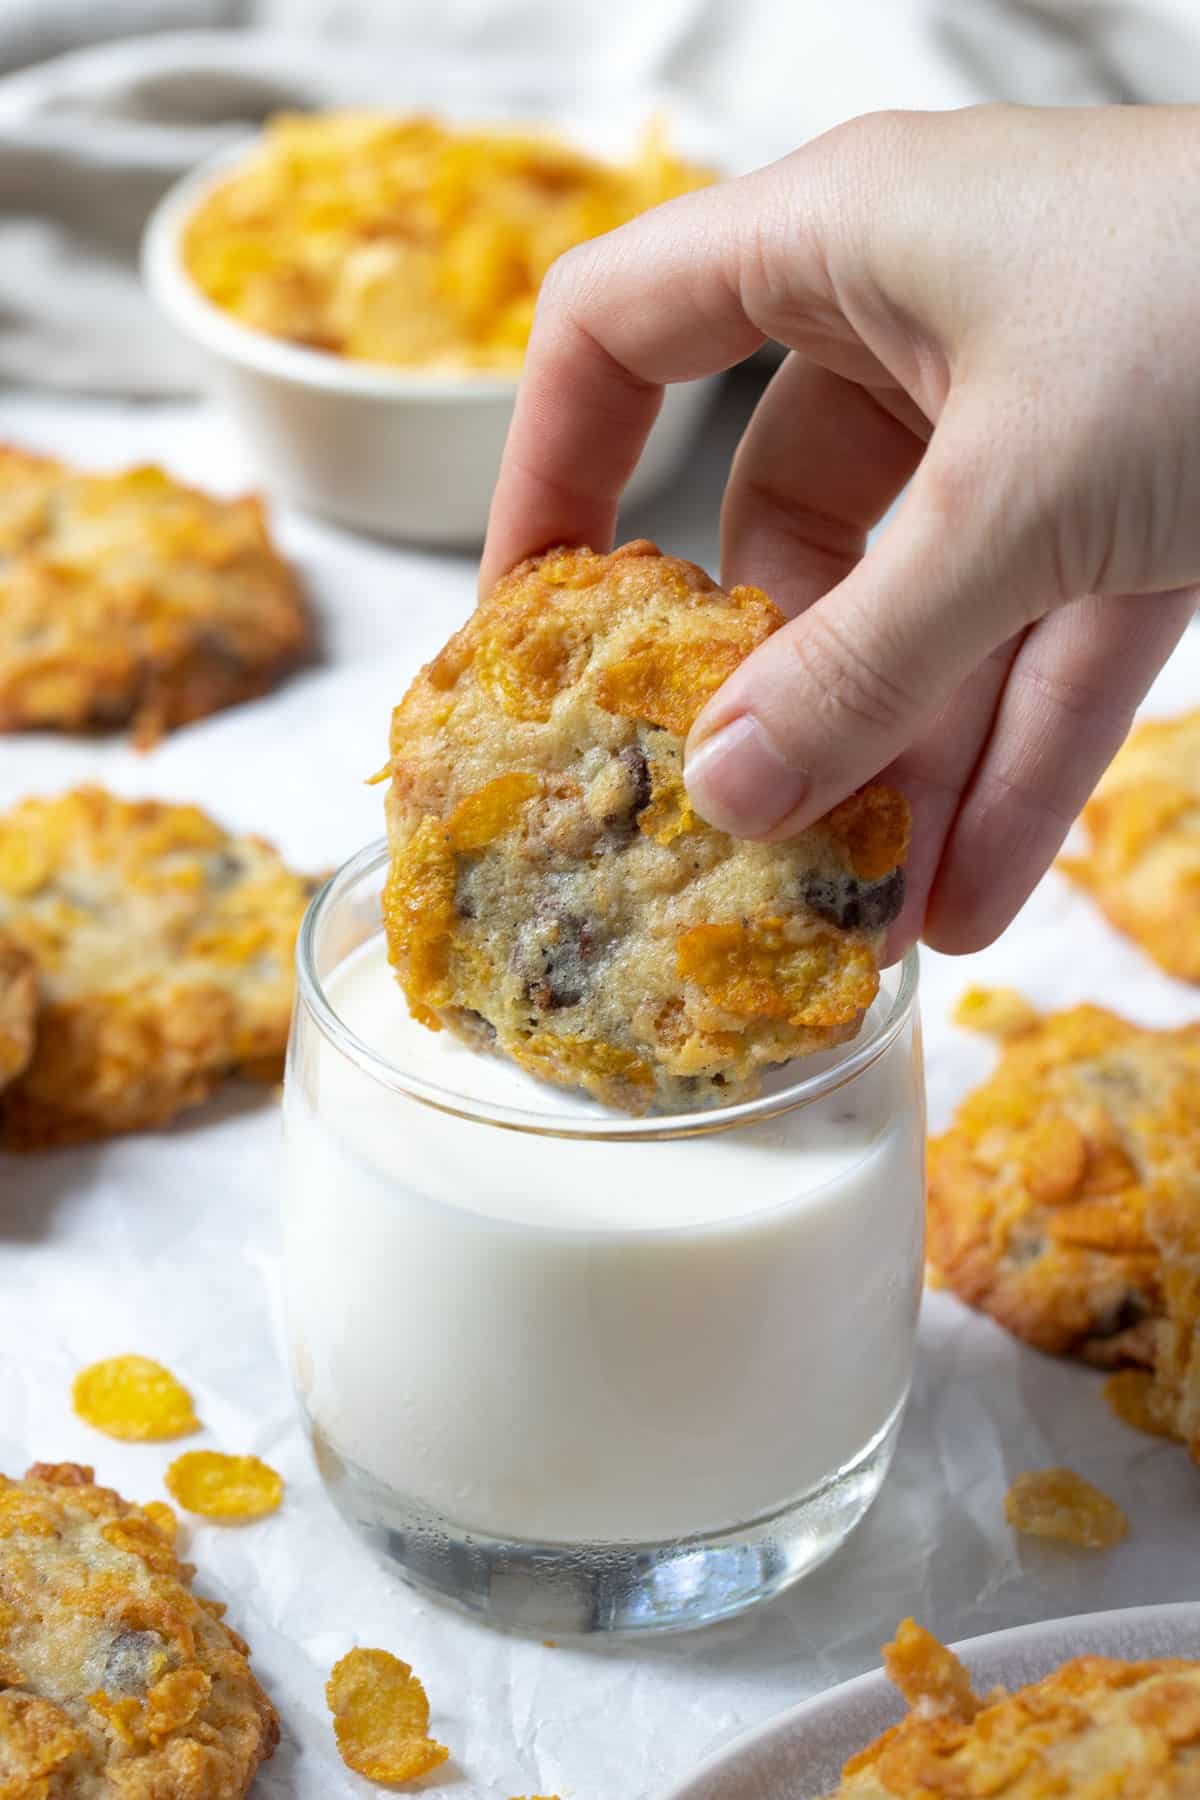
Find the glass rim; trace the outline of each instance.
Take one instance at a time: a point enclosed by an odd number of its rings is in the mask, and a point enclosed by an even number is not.
[[[537,1110],[480,1100],[428,1080],[390,1062],[355,1033],[331,1003],[316,965],[316,943],[321,927],[354,882],[386,865],[389,845],[384,837],[370,842],[333,873],[312,898],[302,920],[296,947],[298,1002],[305,1006],[322,1037],[378,1084],[406,1098],[467,1121],[536,1135],[590,1141],[638,1141],[707,1135],[777,1117],[839,1090],[876,1063],[898,1036],[915,1008],[920,960],[915,946],[901,958],[899,986],[886,1012],[867,1035],[849,1040],[845,1056],[829,1067],[758,1098],[689,1113],[573,1119]]]

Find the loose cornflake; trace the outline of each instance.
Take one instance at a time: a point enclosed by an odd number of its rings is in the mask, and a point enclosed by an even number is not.
[[[218,1522],[246,1522],[260,1518],[276,1510],[282,1501],[284,1483],[278,1473],[258,1458],[251,1456],[235,1456],[213,1451],[193,1451],[180,1456],[169,1467],[164,1478],[168,1491],[183,1508]]]
[[[125,1355],[98,1361],[80,1372],[73,1383],[72,1396],[75,1413],[95,1429],[122,1441],[159,1441],[186,1435],[199,1429],[191,1395],[163,1364],[140,1355]]]
[[[1122,1540],[1128,1532],[1128,1517],[1115,1502],[1075,1472],[1063,1467],[1018,1474],[1005,1497],[1006,1520],[1018,1531],[1091,1549],[1109,1548]]]
[[[1021,1035],[1038,1025],[1039,1016],[1035,1008],[1016,991],[1008,988],[990,989],[976,986],[966,990],[959,1000],[952,1014],[953,1022],[959,1026],[1002,1039]]]
[[[356,1648],[338,1661],[327,1682],[326,1697],[333,1719],[338,1750],[348,1767],[377,1782],[400,1782],[418,1778],[446,1761],[449,1751],[428,1736],[430,1707],[425,1691],[409,1665],[385,1650]]]

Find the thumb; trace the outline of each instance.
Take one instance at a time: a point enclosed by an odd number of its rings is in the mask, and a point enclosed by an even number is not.
[[[1046,516],[1019,477],[1029,462],[1008,448],[998,457],[980,432],[954,428],[948,405],[903,501],[884,533],[848,577],[764,642],[729,678],[696,719],[687,743],[686,782],[695,808],[715,827],[746,837],[786,836],[806,827],[889,764],[915,739],[967,675],[994,650],[1060,601]]]

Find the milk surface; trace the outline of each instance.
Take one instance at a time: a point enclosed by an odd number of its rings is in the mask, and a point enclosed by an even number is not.
[[[288,1149],[285,1250],[294,1374],[314,1427],[344,1461],[458,1529],[537,1543],[660,1542],[741,1525],[787,1505],[853,1461],[887,1426],[907,1392],[921,1267],[923,1134],[913,1047],[901,1043],[838,1092],[770,1119],[701,1137],[628,1141],[540,1136],[446,1113],[384,1088],[311,1030],[302,1034],[285,1097]],[[515,1107],[572,1130],[616,1115],[413,1023],[377,937],[347,959],[325,983],[331,1005],[351,1031],[393,1066],[457,1096],[456,1105]]]

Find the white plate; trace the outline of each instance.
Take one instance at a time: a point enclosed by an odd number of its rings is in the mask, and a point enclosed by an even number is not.
[[[808,1700],[727,1746],[659,1800],[813,1800],[836,1789],[844,1762],[902,1716],[904,1706],[882,1672],[876,1670]],[[1176,1655],[1200,1657],[1200,1602],[1103,1612],[1007,1629],[956,1645],[981,1692],[1001,1683],[1012,1690],[1040,1678],[1067,1659],[1084,1653],[1136,1659]]]

